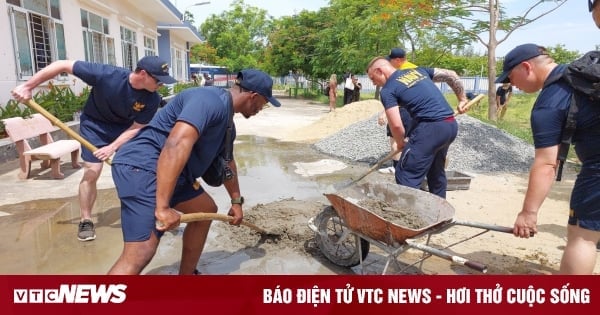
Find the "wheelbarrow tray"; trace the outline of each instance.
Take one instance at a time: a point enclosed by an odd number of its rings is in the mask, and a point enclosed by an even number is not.
[[[324,194],[332,206],[348,228],[354,231],[391,246],[397,246],[409,239],[442,227],[447,223],[451,223],[456,210],[444,199],[424,191],[388,182],[369,182],[351,186],[334,193]]]

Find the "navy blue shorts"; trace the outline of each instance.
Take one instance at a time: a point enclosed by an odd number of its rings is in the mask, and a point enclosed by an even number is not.
[[[80,118],[80,135],[85,139],[96,147],[99,148],[103,147],[111,143],[121,135],[130,126],[118,125],[99,121],[90,118],[83,113]],[[82,146],[82,159],[87,162],[96,163],[101,163],[102,161],[96,158],[91,151],[84,146]]]
[[[153,232],[160,238],[163,233],[155,229],[156,183],[156,173],[140,169],[132,166],[121,164],[113,164],[111,168],[113,177],[121,203],[121,221],[123,236],[125,242],[139,242],[148,240]],[[192,199],[204,193],[202,187],[196,191],[191,184],[180,177],[178,180],[170,205],[172,207],[181,202]]]
[[[600,190],[597,188],[600,187],[600,169],[596,166],[588,167],[584,164],[575,182],[571,196],[570,205],[571,210],[569,217],[568,224],[573,225],[577,225],[585,229],[596,231],[600,231]]]

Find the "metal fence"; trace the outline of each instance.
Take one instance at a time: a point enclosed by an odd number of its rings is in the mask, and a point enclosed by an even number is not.
[[[471,92],[477,94],[487,94],[488,90],[488,78],[477,76],[475,77],[461,77],[460,80],[463,84],[464,87],[467,92]],[[367,75],[357,75],[358,80],[362,86],[362,91],[367,92],[373,92],[376,90],[374,85]],[[274,77],[274,82],[286,85],[294,85],[294,82],[286,77]],[[453,93],[452,89],[444,82],[436,84],[442,93]],[[305,88],[307,84],[307,80],[301,77],[299,81],[299,87]],[[344,83],[342,81],[338,86],[338,90],[343,90]],[[513,86],[513,93],[519,93],[518,89]],[[501,84],[496,84],[497,88]]]

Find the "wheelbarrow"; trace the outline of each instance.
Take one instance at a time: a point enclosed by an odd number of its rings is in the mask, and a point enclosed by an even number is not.
[[[421,262],[433,255],[473,269],[483,273],[487,273],[487,266],[428,245],[431,235],[443,232],[452,226],[459,225],[483,229],[484,231],[464,241],[490,231],[512,233],[512,228],[488,224],[454,220],[455,209],[444,199],[424,191],[388,182],[367,182],[345,188],[336,193],[324,194],[331,204],[314,217],[309,220],[309,226],[315,233],[315,241],[325,257],[338,266],[351,267],[362,264],[370,249],[370,244],[376,245],[388,254],[382,274],[386,273],[391,261],[397,262],[395,257],[410,248],[418,249],[428,254]],[[424,244],[413,239],[428,236]]]

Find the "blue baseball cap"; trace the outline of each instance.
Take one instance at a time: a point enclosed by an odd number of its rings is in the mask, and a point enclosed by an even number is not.
[[[547,55],[547,54],[544,48],[535,44],[528,43],[520,45],[514,48],[505,56],[503,64],[503,71],[501,75],[495,80],[495,83],[510,83],[510,79],[508,77],[511,71],[517,66],[523,62],[538,56],[541,55]]]
[[[159,82],[166,84],[172,84],[178,82],[169,75],[169,68],[168,64],[157,56],[146,56],[139,60],[137,64],[137,68],[143,69],[152,76],[159,80]]]
[[[391,49],[390,53],[386,58],[388,61],[395,58],[404,58],[406,57],[406,53],[404,49],[398,47],[396,48]]]
[[[272,96],[272,90],[273,82],[271,77],[267,74],[259,70],[253,69],[246,69],[239,72],[235,83],[245,89],[255,92],[262,96],[266,98],[271,105],[278,107],[282,105],[277,99]]]

